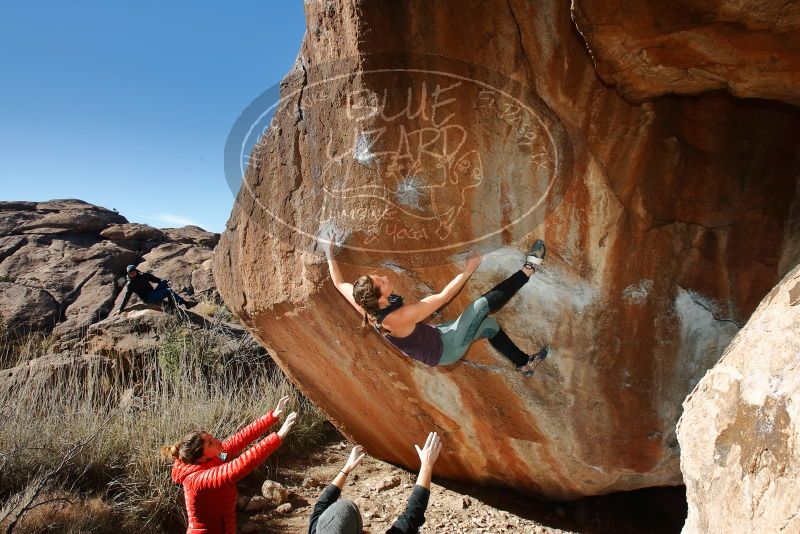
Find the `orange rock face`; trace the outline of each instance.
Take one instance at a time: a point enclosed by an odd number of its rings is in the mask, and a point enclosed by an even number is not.
[[[411,444],[436,429],[446,442],[435,473],[451,479],[506,486],[558,499],[681,482],[675,426],[685,396],[722,352],[786,265],[796,263],[796,201],[800,114],[788,104],[739,101],[729,96],[672,97],[636,106],[602,83],[563,1],[490,3],[418,2],[306,3],[308,29],[296,66],[281,85],[281,99],[271,123],[253,150],[234,210],[214,256],[214,274],[224,301],[274,355],[279,365],[344,433],[378,457],[416,469],[418,462]],[[552,356],[527,381],[484,341],[475,342],[461,363],[432,369],[403,356],[373,332],[361,331],[361,319],[331,285],[318,237],[333,229],[345,237],[336,258],[350,281],[365,273],[386,274],[409,301],[439,290],[460,270],[465,250],[482,249],[485,260],[459,296],[431,320],[453,320],[468,303],[521,266],[524,249],[539,236],[550,248],[545,266],[495,317],[526,352],[549,343]]]
[[[800,7],[797,3],[772,0],[751,0],[746,2],[726,0],[661,1],[657,0],[573,0],[572,9],[576,25],[589,46],[599,74],[606,82],[615,84],[626,97],[636,100],[671,93],[696,93],[717,89],[727,90],[736,96],[776,99],[800,105]]]

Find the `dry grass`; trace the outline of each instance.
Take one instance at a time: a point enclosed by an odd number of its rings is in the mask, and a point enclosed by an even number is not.
[[[25,334],[20,336],[9,333],[4,327],[0,326],[0,368],[4,369],[13,367],[25,361],[38,357],[59,352],[60,343],[54,336],[41,332],[34,332]]]
[[[290,409],[299,412],[299,420],[282,449],[301,449],[323,440],[329,429],[322,416],[305,398],[301,396],[275,366],[255,365],[208,366],[197,360],[194,351],[200,345],[204,346],[203,359],[214,351],[206,342],[210,332],[187,329],[179,338],[168,338],[170,367],[167,374],[158,363],[165,355],[156,353],[144,361],[130,363],[137,370],[135,383],[128,375],[111,375],[107,367],[98,366],[89,373],[62,376],[14,391],[0,393],[0,503],[7,511],[23,498],[37,480],[56,467],[70,448],[96,434],[79,454],[71,460],[48,483],[48,492],[68,491],[76,505],[43,505],[27,513],[15,532],[30,528],[38,532],[103,531],[108,521],[79,527],[80,509],[89,510],[100,497],[116,530],[134,530],[141,533],[180,530],[184,515],[181,491],[169,481],[169,464],[159,457],[160,446],[176,441],[191,430],[204,429],[222,438],[271,409],[282,395],[290,395]],[[41,355],[51,344],[44,338],[39,345],[30,339],[26,351],[15,349],[17,361]],[[37,530],[33,526],[53,523],[57,525]],[[47,510],[51,519],[42,519]]]

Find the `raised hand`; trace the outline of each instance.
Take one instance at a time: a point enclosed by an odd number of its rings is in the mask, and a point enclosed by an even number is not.
[[[421,462],[422,468],[431,468],[437,459],[442,447],[441,440],[436,432],[431,432],[428,436],[425,444],[421,450],[416,444],[415,447]]]
[[[482,254],[477,251],[472,251],[469,255],[466,261],[465,270],[471,273],[475,271],[481,263],[482,259]]]
[[[273,415],[278,418],[283,412],[289,400],[289,396],[283,396],[278,402],[276,406],[273,411]]]
[[[342,471],[348,474],[357,467],[362,461],[365,456],[362,446],[356,445],[351,451],[350,455]]]
[[[294,425],[296,420],[297,416],[296,412],[291,412],[287,417],[280,429],[276,434],[283,440]]]
[[[328,241],[329,241],[328,245],[327,254],[329,258],[333,258],[335,250],[337,241],[337,236],[333,230],[329,230],[327,234]]]

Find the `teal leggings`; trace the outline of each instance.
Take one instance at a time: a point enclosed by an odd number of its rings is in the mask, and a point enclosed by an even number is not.
[[[486,338],[494,348],[518,367],[525,365],[529,360],[529,356],[522,351],[506,334],[494,319],[488,314],[501,308],[529,279],[521,269],[471,303],[467,308],[456,320],[437,325],[443,344],[443,353],[438,365],[447,365],[455,363],[463,357],[472,342],[480,338]]]
[[[443,343],[443,353],[440,360],[439,365],[447,365],[455,363],[463,357],[472,342],[481,338],[492,339],[501,329],[495,318],[487,316],[491,311],[487,298],[482,296],[470,304],[466,310],[456,319],[436,326],[440,333]]]

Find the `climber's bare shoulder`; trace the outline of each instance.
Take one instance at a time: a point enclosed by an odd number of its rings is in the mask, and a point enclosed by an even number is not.
[[[394,337],[403,337],[412,333],[417,323],[421,322],[428,318],[436,308],[431,309],[431,304],[424,301],[420,301],[415,303],[405,305],[388,315],[382,324],[389,330]]]

